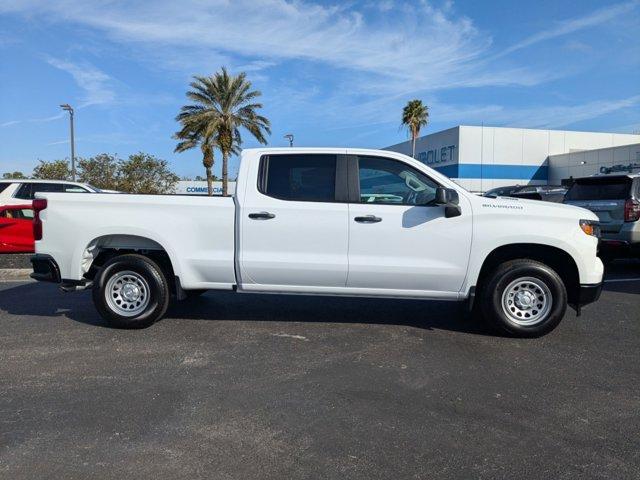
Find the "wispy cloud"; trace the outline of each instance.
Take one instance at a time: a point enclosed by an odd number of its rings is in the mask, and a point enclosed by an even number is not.
[[[81,0],[32,0],[3,8],[31,15],[46,15],[49,20],[75,23],[101,30],[117,42],[147,50],[149,57],[166,66],[179,68],[185,62],[192,66],[202,59],[217,59],[247,71],[265,71],[283,62],[323,65],[338,73],[330,78],[344,98],[392,96],[401,97],[418,93],[461,88],[519,86],[529,87],[554,80],[568,73],[568,67],[547,69],[503,61],[499,58],[541,42],[605,23],[637,7],[640,0],[609,6],[582,16],[558,22],[548,29],[535,33],[494,55],[493,39],[489,34],[477,28],[472,20],[455,12],[451,2],[445,2],[441,8],[424,0],[411,3],[386,1],[365,3],[359,7],[350,2],[330,5],[311,1],[259,0],[212,0],[205,2],[198,0],[139,2],[88,2]],[[112,78],[91,65],[49,58],[50,64],[71,74],[85,93],[84,105],[107,103],[114,100]],[[363,15],[363,9],[383,11],[376,15]],[[255,80],[267,80],[262,72]]]
[[[639,104],[637,97],[555,106],[527,106],[526,93],[512,104],[461,105],[436,101],[447,90],[509,86],[532,87],[575,74],[576,65],[556,58],[532,66],[513,53],[565,36],[566,55],[589,48],[571,35],[627,17],[640,6],[640,0],[614,4],[568,19],[550,22],[550,27],[527,36],[502,49],[495,45],[491,34],[457,11],[450,0],[437,4],[424,0],[409,2],[391,0],[329,3],[318,0],[182,0],[88,2],[84,0],[27,0],[0,4],[0,9],[28,17],[81,26],[99,32],[101,43],[111,41],[139,65],[178,72],[186,78],[191,73],[209,74],[222,64],[251,72],[251,79],[259,85],[280,67],[279,78],[264,88],[264,102],[289,122],[292,114],[296,124],[338,129],[397,125],[397,111],[409,95],[422,97],[432,108],[433,117],[440,122],[489,122],[537,127],[561,127]],[[137,98],[152,101],[149,93],[131,92],[95,65],[79,60],[75,50],[72,57],[46,57],[48,64],[70,74],[82,91],[81,106],[125,103],[132,106]],[[9,120],[0,126],[14,125],[19,120]],[[629,50],[638,47],[627,41]]]
[[[592,12],[586,15],[569,19],[555,23],[551,28],[540,31],[512,45],[493,57],[496,58],[510,54],[541,42],[549,40],[603,24],[621,16],[635,9],[640,5],[640,1],[636,0],[629,2],[607,6]]]
[[[102,71],[87,63],[78,64],[52,57],[46,57],[47,64],[64,71],[71,75],[77,84],[84,92],[83,100],[77,108],[82,108],[91,105],[110,103],[115,99],[115,93],[111,86],[112,78]]]
[[[63,111],[55,115],[44,117],[40,117],[24,119],[19,119],[7,121],[0,123],[0,127],[6,127],[23,123],[45,123],[53,121],[62,118],[65,114]]]
[[[97,133],[76,137],[76,142],[86,144],[86,143],[101,144],[107,144],[107,145],[115,143],[119,145],[133,145],[137,144],[137,138],[127,132],[109,132],[107,133]],[[45,143],[45,146],[54,146],[68,144],[70,144],[69,138]]]
[[[62,140],[51,142],[44,144],[47,146],[52,146],[64,144],[69,144],[71,140],[67,139],[66,140]]]
[[[79,109],[93,105],[106,104],[113,102],[115,98],[115,93],[112,87],[113,80],[110,76],[93,66],[87,63],[79,64],[48,56],[44,60],[50,65],[71,75],[78,86],[83,92],[80,103],[74,106]],[[51,116],[11,120],[0,123],[0,128],[7,127],[23,123],[44,123],[58,120],[64,116],[66,112],[60,112]]]
[[[543,106],[515,109],[508,108],[502,105],[468,105],[434,104],[432,110],[439,119],[445,121],[449,120],[464,123],[478,124],[482,122],[490,124],[507,125],[517,127],[540,128],[557,128],[566,127],[582,121],[589,120],[630,108],[634,108],[640,105],[640,94],[626,98],[618,99],[597,100],[574,105],[563,105]]]
[[[118,41],[143,45],[156,53],[161,47],[183,52],[208,50],[212,56],[227,55],[246,59],[249,65],[265,65],[255,62],[304,61],[318,62],[339,69],[363,74],[362,81],[374,83],[373,88],[389,91],[391,85],[407,83],[434,89],[479,85],[478,78],[483,78],[482,85],[528,85],[539,81],[545,76],[522,65],[514,76],[514,69],[494,65],[489,70],[482,60],[493,42],[490,36],[478,30],[470,19],[452,12],[449,3],[440,9],[425,1],[419,1],[412,4],[386,2],[381,6],[392,9],[380,15],[366,16],[350,3],[329,5],[307,1],[263,0],[213,0],[206,2],[198,0],[142,2],[137,3],[33,0],[22,9],[32,15],[36,12],[58,21],[71,21],[102,30]]]

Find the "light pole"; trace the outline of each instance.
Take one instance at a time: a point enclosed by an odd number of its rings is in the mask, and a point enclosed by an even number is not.
[[[293,147],[294,134],[287,134],[283,136],[289,141],[289,146],[292,147]]]
[[[59,106],[64,110],[69,112],[70,124],[70,134],[71,156],[72,180],[76,181],[75,155],[74,134],[74,109],[68,104],[63,104]]]

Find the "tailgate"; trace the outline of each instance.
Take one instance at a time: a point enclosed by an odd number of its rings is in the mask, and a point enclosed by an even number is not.
[[[588,209],[593,212],[598,216],[601,226],[601,231],[608,233],[618,233],[624,224],[624,210],[625,200],[592,200],[590,201],[567,201],[564,203]]]

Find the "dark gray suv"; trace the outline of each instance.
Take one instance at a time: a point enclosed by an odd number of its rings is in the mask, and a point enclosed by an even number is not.
[[[613,258],[632,255],[640,257],[640,174],[623,174],[621,175],[601,175],[576,179],[565,196],[564,203],[586,208],[594,212],[600,218],[601,236],[600,249],[604,258]]]

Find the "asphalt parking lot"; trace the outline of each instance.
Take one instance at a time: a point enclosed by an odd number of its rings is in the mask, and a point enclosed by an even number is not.
[[[107,329],[94,312],[88,293],[62,294],[54,286],[28,282],[0,283],[0,478],[151,478],[272,479],[306,478],[365,479],[470,478],[640,479],[640,280],[640,263],[613,264],[601,302],[586,308],[580,318],[569,312],[558,329],[542,339],[524,340],[496,337],[458,316],[455,304],[406,301],[220,294],[214,293],[173,306],[165,320],[142,332]]]

